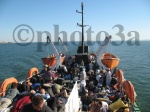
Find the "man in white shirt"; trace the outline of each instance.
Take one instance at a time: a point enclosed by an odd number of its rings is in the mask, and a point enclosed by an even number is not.
[[[112,74],[113,73],[111,73],[109,68],[107,69],[105,70],[107,70],[106,81],[106,86],[110,86],[111,81],[112,77],[111,78]]]
[[[81,80],[80,87],[80,92],[81,92],[83,87],[84,89],[86,85],[86,73],[84,68],[82,68],[82,71],[80,75],[80,82]]]

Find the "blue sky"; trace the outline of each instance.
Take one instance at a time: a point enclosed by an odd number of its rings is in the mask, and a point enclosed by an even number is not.
[[[54,32],[54,26],[59,25],[59,32],[64,31],[67,33],[67,40],[71,40],[70,39],[71,34],[75,31],[81,31],[81,28],[76,26],[77,22],[81,24],[81,15],[75,12],[77,10],[81,11],[81,2],[84,2],[84,20],[85,24],[90,25],[85,28],[85,39],[87,36],[86,32],[89,28],[91,26],[92,31],[95,31],[92,34],[92,40],[95,40],[98,32],[103,31],[107,32],[110,35],[112,35],[114,40],[121,40],[116,34],[119,30],[116,25],[120,24],[119,25],[124,27],[123,34],[126,40],[130,39],[132,37],[135,37],[133,32],[131,37],[127,35],[129,31],[135,31],[139,33],[139,40],[149,40],[150,36],[150,0],[0,0],[0,41],[7,41],[14,42],[13,37],[13,31],[18,25],[25,24],[29,26],[33,29],[34,35],[34,41],[38,41],[38,35],[37,31],[40,32],[46,31],[50,33],[53,41],[55,37]],[[32,35],[29,29],[27,35],[27,30],[21,31],[21,39],[25,41],[26,38],[29,42]],[[46,34],[42,34],[43,41],[45,40]],[[76,41],[80,37],[76,33]],[[23,29],[27,29],[29,28],[23,27],[19,27]],[[58,36],[63,37],[62,33]],[[15,35],[18,34],[16,29]],[[103,33],[100,37],[104,37]],[[112,27],[116,26],[115,28]]]

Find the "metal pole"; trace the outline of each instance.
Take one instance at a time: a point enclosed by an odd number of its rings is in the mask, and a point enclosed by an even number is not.
[[[82,49],[83,52],[81,53],[84,53],[84,27],[83,23],[84,25],[83,21],[84,23],[83,18],[83,1],[81,5],[82,11],[82,47],[83,51]]]

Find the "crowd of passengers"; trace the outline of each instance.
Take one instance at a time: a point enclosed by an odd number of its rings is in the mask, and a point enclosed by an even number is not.
[[[12,83],[11,88],[7,90],[7,91],[4,97],[0,99],[0,111],[10,106],[12,106],[11,111],[14,112],[64,112],[65,110],[65,104],[67,103],[69,95],[71,91],[71,89],[77,80],[79,87],[79,95],[81,99],[81,104],[80,102],[81,107],[80,110],[90,112],[114,112],[120,109],[124,110],[124,109],[129,106],[127,105],[128,99],[122,93],[122,89],[116,77],[115,76],[115,72],[113,73],[108,69],[99,69],[99,67],[96,62],[95,59],[90,59],[88,65],[85,66],[83,61],[82,60],[80,65],[74,62],[74,60],[70,57],[69,57],[65,64],[58,66],[60,67],[56,70],[52,71],[51,67],[47,65],[44,65],[42,70],[39,74],[27,79],[21,84]],[[113,103],[120,100],[124,103],[122,105],[114,106]]]

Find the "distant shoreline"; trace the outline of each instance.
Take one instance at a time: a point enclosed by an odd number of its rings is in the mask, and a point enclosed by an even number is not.
[[[0,44],[9,44],[14,42],[9,42],[1,41]]]
[[[0,44],[12,44],[16,42],[10,42],[4,41],[0,41]],[[138,42],[145,42],[145,41],[149,42],[150,40],[141,40]],[[120,40],[112,40],[116,42],[122,42]],[[31,42],[34,43],[38,43],[40,42]],[[123,42],[127,42],[127,40],[123,41]],[[21,42],[24,43],[29,43],[27,42]],[[46,43],[44,42],[46,41],[42,42],[41,43]],[[72,41],[68,41],[66,42],[71,42]],[[83,41],[86,42],[90,42],[88,41]],[[95,41],[90,41],[93,42],[97,42]],[[76,41],[74,42],[78,42],[80,41]],[[58,42],[53,42],[56,43]],[[63,41],[65,42],[67,41]]]

